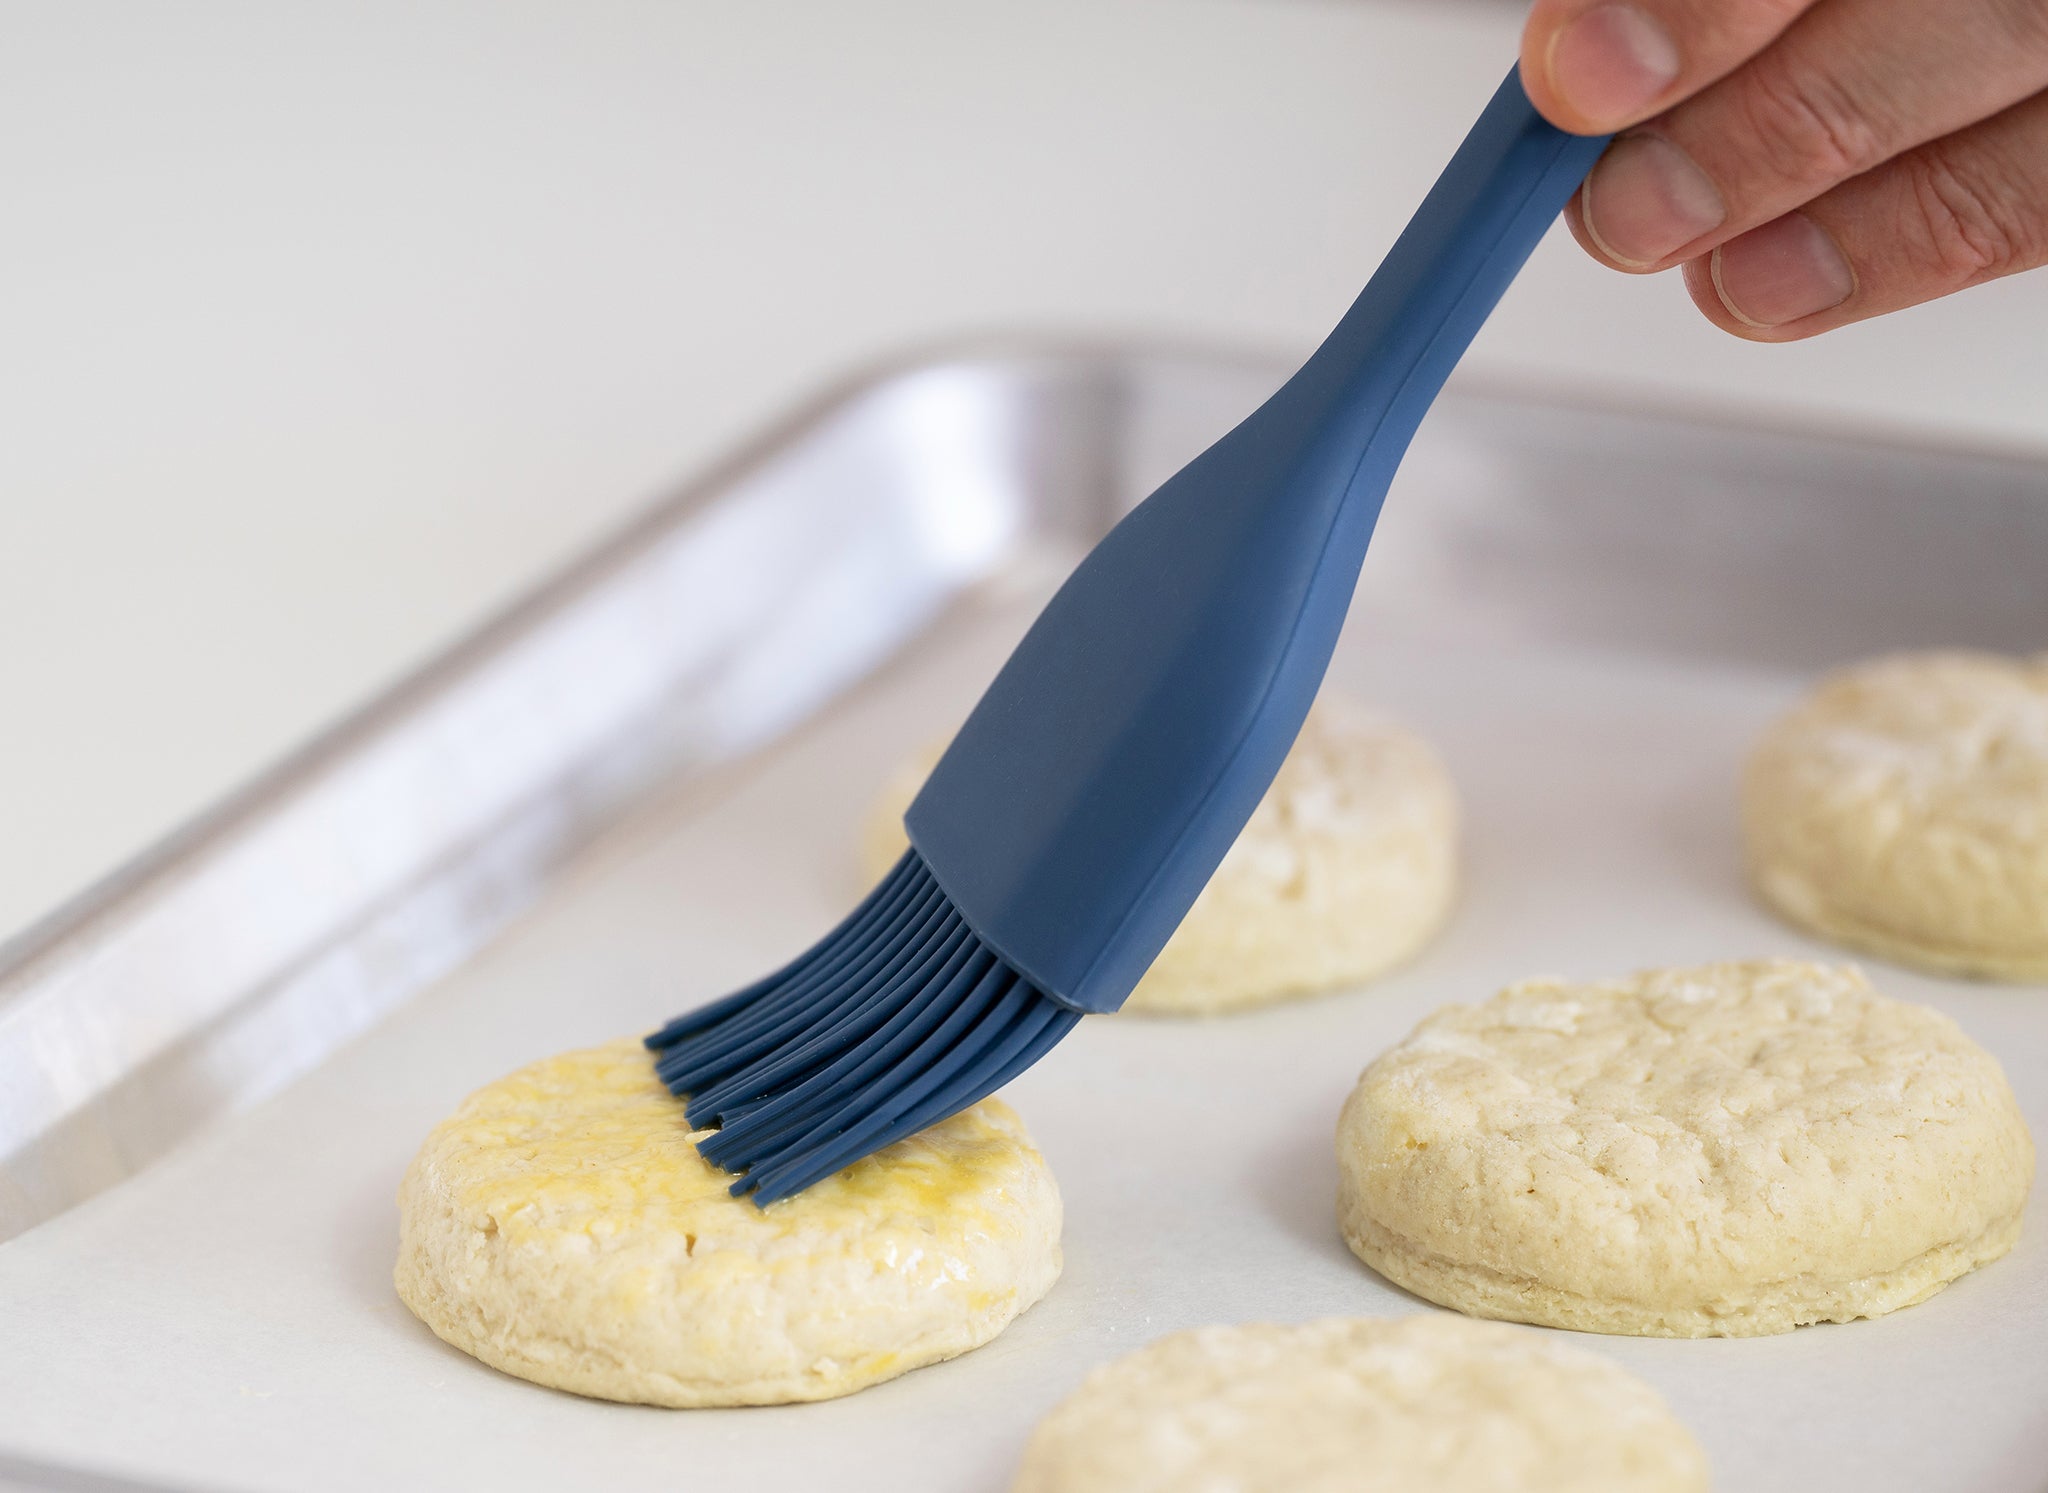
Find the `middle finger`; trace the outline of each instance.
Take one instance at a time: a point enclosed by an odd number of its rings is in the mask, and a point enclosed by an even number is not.
[[[1980,121],[2048,86],[2048,0],[1822,0],[1748,65],[1617,141],[1594,169],[1576,206],[1577,225],[1595,250],[1624,269],[1653,270],[1696,256],[1919,144]]]

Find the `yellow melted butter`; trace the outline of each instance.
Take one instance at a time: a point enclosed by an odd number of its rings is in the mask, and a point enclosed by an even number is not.
[[[950,1275],[960,1267],[934,1235],[954,1240],[1003,1225],[994,1210],[1023,1168],[1039,1162],[1013,1110],[991,1099],[862,1160],[799,1194],[762,1209],[727,1192],[735,1178],[700,1157],[681,1102],[667,1092],[654,1073],[652,1057],[639,1041],[629,1038],[534,1063],[474,1093],[429,1139],[428,1151],[460,1160],[454,1203],[479,1228],[516,1245],[524,1237],[582,1232],[596,1249],[621,1236],[681,1238],[693,1259],[733,1247],[758,1256],[779,1241],[858,1240],[877,1266]],[[929,1243],[939,1258],[920,1258]]]

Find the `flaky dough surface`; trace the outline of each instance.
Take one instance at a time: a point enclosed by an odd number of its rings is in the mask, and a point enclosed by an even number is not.
[[[1047,1292],[1060,1271],[1061,1201],[1049,1171],[1012,1109],[991,1098],[763,1211],[726,1193],[731,1179],[698,1156],[678,1102],[663,1089],[640,1042],[626,1039],[536,1063],[481,1089],[430,1134],[402,1183],[396,1288],[404,1303],[445,1341],[508,1373],[587,1396],[678,1407],[775,1403],[836,1397],[982,1345]]]
[[[1741,811],[1750,875],[1762,898],[1791,922],[1837,942],[1905,963],[1950,972],[2023,982],[2048,982],[2048,655],[2016,660],[1986,653],[1912,653],[1875,660],[1832,675],[1767,733],[1747,765]]]
[[[1041,1423],[1026,1450],[1011,1493],[1500,1493],[1704,1493],[1707,1465],[1697,1443],[1650,1388],[1604,1358],[1521,1329],[1430,1314],[1397,1319],[1334,1319],[1292,1326],[1211,1327],[1173,1335],[1098,1369]]]
[[[1211,1013],[1258,1006],[1287,997],[1368,980],[1412,958],[1445,923],[1456,891],[1459,809],[1455,789],[1437,754],[1416,734],[1328,694],[1315,705],[1278,776],[1186,917],[1123,1009],[1161,1013]],[[901,818],[944,749],[939,743],[905,765],[888,783],[862,826],[862,866],[872,880],[887,872],[906,847]]]
[[[1999,1064],[1939,1012],[1881,997],[1858,970],[1789,960],[1676,968],[1590,985],[1543,979],[1515,985],[1481,1006],[1443,1009],[1366,1069],[1339,1120],[1340,1225],[1354,1252],[1385,1277],[1428,1299],[1473,1314],[1600,1332],[1689,1337],[1754,1335],[1881,1314],[1915,1303],[2013,1247],[2031,1179],[2034,1147]]]

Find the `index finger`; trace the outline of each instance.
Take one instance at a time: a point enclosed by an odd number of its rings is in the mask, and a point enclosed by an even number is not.
[[[1646,119],[1724,76],[1764,49],[1817,0],[1535,0],[1523,36],[1520,67],[1523,84],[1537,109],[1561,129],[1583,134],[1609,133]]]

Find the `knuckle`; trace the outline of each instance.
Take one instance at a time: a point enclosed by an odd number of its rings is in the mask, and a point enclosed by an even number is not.
[[[2013,190],[1986,160],[1963,158],[1937,144],[1915,152],[1903,162],[1916,232],[1912,240],[1929,261],[1928,271],[1966,283],[1997,277],[2040,262],[2044,253],[2042,225],[2030,220],[2025,193]]]
[[[1890,154],[1887,133],[1864,104],[1823,73],[1785,62],[1773,51],[1757,59],[1747,71],[1742,97],[1744,122],[1773,172],[1801,184],[1823,185],[1846,179],[1879,164]]]

